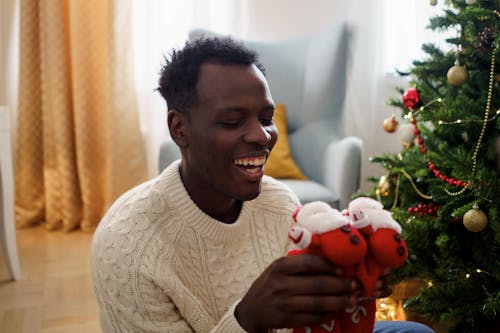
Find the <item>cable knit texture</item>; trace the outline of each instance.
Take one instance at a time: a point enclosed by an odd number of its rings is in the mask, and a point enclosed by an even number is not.
[[[181,181],[179,171],[179,162],[174,162],[159,176],[127,192],[116,201],[98,226],[92,242],[91,260],[94,288],[100,308],[100,319],[103,332],[244,332],[234,316],[234,308],[253,282],[272,261],[285,254],[289,245],[287,234],[292,222],[292,213],[299,204],[295,195],[283,184],[267,176],[263,177],[261,194],[255,200],[244,202],[238,219],[232,224],[224,224],[203,213],[190,198]]]

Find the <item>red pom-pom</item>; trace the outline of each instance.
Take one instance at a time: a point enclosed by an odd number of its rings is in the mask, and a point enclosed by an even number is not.
[[[394,268],[402,265],[406,261],[408,253],[406,244],[399,233],[391,229],[382,228],[377,230],[374,234],[372,234],[368,240],[370,251],[375,260],[384,267],[392,267]]]
[[[402,99],[403,103],[406,107],[410,109],[414,109],[419,105],[420,101],[418,90],[415,88],[409,88],[404,94]]]

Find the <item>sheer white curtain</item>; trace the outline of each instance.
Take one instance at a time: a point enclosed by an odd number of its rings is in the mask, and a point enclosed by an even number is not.
[[[396,152],[401,150],[402,146],[398,133],[388,134],[383,129],[383,120],[395,113],[399,115],[397,110],[386,105],[386,101],[391,97],[399,97],[395,90],[396,86],[408,87],[408,77],[402,78],[397,75],[395,69],[405,71],[409,69],[413,60],[422,59],[425,55],[421,48],[423,43],[432,42],[445,48],[443,35],[426,29],[429,23],[429,18],[438,14],[442,9],[443,0],[437,6],[432,6],[429,1],[415,0],[392,0],[374,1],[357,0],[349,2],[348,17],[358,25],[358,39],[354,54],[354,61],[352,75],[346,103],[347,110],[346,123],[346,130],[348,134],[360,136],[363,140],[364,144],[362,175],[362,190],[368,190],[372,185],[365,180],[370,176],[382,174],[381,166],[368,162],[371,156],[379,155],[385,152]]]
[[[15,136],[15,111],[17,108],[18,78],[19,56],[19,0],[0,0],[0,105],[7,106],[11,114],[11,126],[13,133],[13,139]]]
[[[150,174],[157,174],[157,159],[159,143],[168,135],[166,124],[166,108],[159,94],[155,90],[163,57],[169,53],[173,47],[181,47],[186,39],[188,31],[197,26],[240,37],[268,41],[299,37],[315,33],[336,21],[346,19],[354,23],[356,30],[356,43],[354,49],[352,69],[346,102],[345,130],[347,134],[360,136],[364,141],[365,147],[362,179],[380,173],[376,166],[368,162],[369,157],[387,151],[398,151],[401,147],[398,136],[385,133],[382,127],[383,120],[393,113],[385,103],[390,96],[394,96],[394,86],[407,84],[393,74],[395,68],[407,70],[412,60],[421,57],[421,43],[437,39],[426,30],[429,16],[440,10],[439,6],[430,6],[429,1],[417,0],[354,0],[348,1],[332,0],[150,0],[134,2],[135,73],[141,118],[141,126],[147,148]],[[363,182],[364,190],[370,184]]]

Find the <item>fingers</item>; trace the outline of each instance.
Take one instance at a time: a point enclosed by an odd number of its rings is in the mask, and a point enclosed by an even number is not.
[[[390,279],[391,279],[390,274],[391,273],[387,273],[387,275],[384,275],[376,282],[375,287],[376,289],[374,295],[377,298],[382,298],[390,296],[392,293],[392,289],[389,283]]]
[[[326,275],[306,276],[300,275],[298,276],[290,276],[284,277],[281,281],[283,289],[293,288],[294,294],[297,295],[341,295],[350,294],[357,290],[360,284],[355,280],[336,276]]]
[[[296,313],[287,320],[287,326],[292,327],[300,327],[316,325],[325,325],[325,328],[332,330],[335,326],[335,319],[336,313]]]
[[[333,319],[337,311],[353,306],[356,302],[355,291],[361,286],[354,279],[341,276],[341,271],[331,262],[318,256],[310,254],[299,254],[291,256],[283,257],[273,262],[254,282],[237,306],[237,317],[240,325],[249,331],[253,331],[256,325],[262,328],[283,327],[297,327],[307,325],[324,323],[329,319]]]
[[[286,299],[286,304],[283,305],[292,313],[306,313],[331,314],[348,307],[352,307],[353,305],[351,297],[344,295],[298,295]]]
[[[291,256],[283,257],[274,262],[272,269],[273,273],[284,275],[315,275],[319,274],[332,275],[339,275],[341,272],[336,265],[324,258],[310,254],[303,254]]]
[[[382,298],[389,297],[392,293],[392,287],[388,285],[387,285],[383,288],[379,289],[375,291],[374,296],[377,298]]]

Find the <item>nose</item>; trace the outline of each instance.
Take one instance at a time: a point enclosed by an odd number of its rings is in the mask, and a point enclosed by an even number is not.
[[[259,120],[254,120],[256,121],[252,121],[252,123],[249,127],[247,132],[245,136],[245,141],[249,143],[257,143],[261,145],[264,145],[268,143],[272,138],[271,134],[267,129]]]

